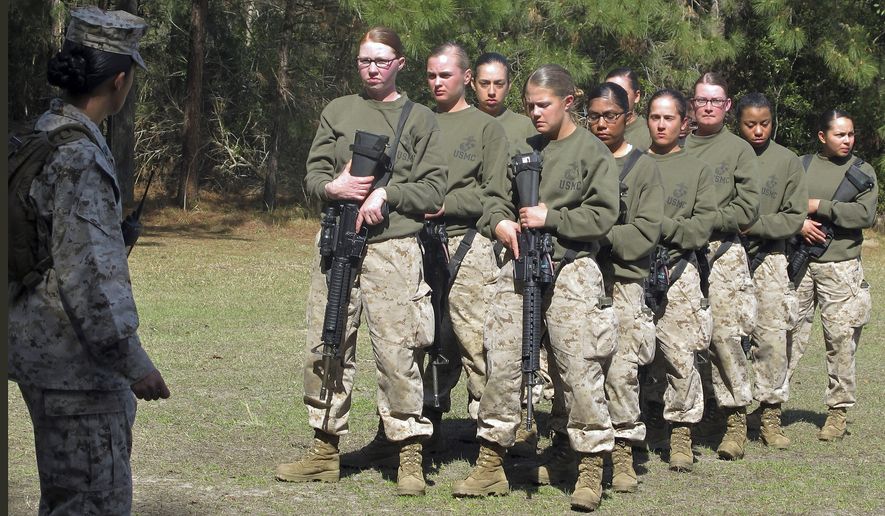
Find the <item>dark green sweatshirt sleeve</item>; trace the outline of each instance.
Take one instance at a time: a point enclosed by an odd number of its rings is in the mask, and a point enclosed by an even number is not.
[[[619,212],[619,194],[617,165],[610,152],[599,152],[592,157],[586,165],[591,172],[588,176],[593,179],[585,182],[583,201],[579,207],[572,209],[564,207],[557,210],[548,210],[544,228],[555,231],[556,235],[571,240],[589,242],[598,240],[605,236],[615,223]]]
[[[714,230],[726,233],[736,233],[754,223],[758,216],[758,202],[759,190],[755,180],[757,173],[757,166],[756,155],[748,143],[742,141],[743,145],[739,153],[736,169],[734,171],[735,196],[727,205],[719,210],[715,221]]]
[[[613,254],[626,261],[638,260],[646,256],[656,244],[660,236],[663,217],[663,189],[660,178],[660,173],[653,161],[648,159],[651,170],[643,170],[643,174],[651,178],[636,185],[638,189],[638,198],[629,204],[638,208],[632,219],[628,219],[628,223],[616,225],[610,231],[607,238],[611,245]],[[633,173],[637,173],[641,170],[634,170]]]
[[[385,187],[389,208],[401,213],[416,215],[437,212],[442,206],[446,190],[447,165],[441,149],[439,129],[433,114],[428,110],[421,112],[416,109],[413,113],[420,116],[411,129],[416,132],[414,143],[415,152],[412,169],[408,181],[392,183]]]
[[[872,189],[862,194],[854,202],[839,202],[821,198],[816,217],[825,220],[832,221],[835,225],[847,229],[859,229],[871,227],[874,223],[878,198],[878,189],[877,178],[874,170],[867,162],[859,168],[874,181]]]
[[[795,234],[801,229],[807,214],[807,208],[808,196],[804,171],[798,156],[790,160],[789,170],[782,203],[777,212],[760,216],[747,234],[767,240],[783,240]]]
[[[445,209],[446,215],[462,218],[478,219],[482,214],[484,192],[494,176],[506,175],[506,169],[508,154],[508,143],[503,129],[499,123],[493,121],[484,127],[482,138],[483,146],[479,183],[470,188],[460,188],[448,193],[445,197]]]
[[[477,224],[480,233],[493,240],[495,239],[494,230],[502,220],[510,220],[515,221],[517,211],[513,201],[511,170],[507,166],[501,173],[492,175],[487,182],[484,190],[483,205],[483,214]]]
[[[713,231],[713,225],[719,212],[714,200],[713,194],[714,188],[712,171],[710,167],[705,164],[699,177],[697,194],[691,217],[682,217],[670,218],[664,217],[662,227],[662,236],[664,241],[684,249],[697,249],[707,243]]]

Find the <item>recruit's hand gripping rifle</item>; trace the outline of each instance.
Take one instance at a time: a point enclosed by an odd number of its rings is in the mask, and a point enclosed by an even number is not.
[[[433,343],[429,350],[429,364],[431,372],[433,393],[433,403],[435,408],[440,408],[439,389],[439,369],[449,364],[449,360],[445,356],[443,347],[442,328],[443,317],[447,310],[448,297],[452,282],[452,276],[449,270],[448,237],[445,223],[437,220],[426,220],[418,236],[423,248],[424,264],[424,274],[425,282],[431,287],[431,299],[434,310],[434,338]]]
[[[353,201],[339,201],[331,204],[323,210],[319,246],[323,269],[327,279],[328,295],[322,328],[323,356],[323,376],[319,398],[325,402],[329,393],[329,385],[333,364],[341,361],[341,344],[344,337],[351,291],[365,252],[368,230],[367,225],[363,225],[359,232],[355,229],[361,203]],[[350,174],[356,177],[380,177],[387,171],[388,161],[385,152],[389,138],[357,130],[352,147],[353,151]]]
[[[531,430],[533,423],[533,409],[532,388],[539,383],[540,347],[543,333],[542,320],[542,306],[544,290],[553,283],[554,270],[551,258],[553,247],[551,236],[547,233],[539,230],[522,228],[518,235],[519,257],[514,264],[514,279],[523,286],[522,372],[526,394],[526,429]],[[542,159],[538,151],[514,156],[510,164],[512,170],[520,207],[532,207],[538,205],[540,176],[542,168]]]

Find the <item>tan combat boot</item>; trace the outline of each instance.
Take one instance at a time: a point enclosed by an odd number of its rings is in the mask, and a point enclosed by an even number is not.
[[[506,450],[498,444],[482,440],[476,464],[465,480],[455,482],[453,490],[453,497],[475,497],[495,495],[505,495],[509,493],[509,485],[503,467],[503,458]]]
[[[613,468],[612,487],[616,492],[635,492],[638,487],[638,482],[636,473],[633,466],[632,447],[628,441],[621,439],[616,439],[614,448],[611,454]]]
[[[534,482],[539,485],[564,484],[568,482],[576,477],[576,458],[570,444],[568,436],[559,432],[555,432],[553,438],[550,453],[550,457],[545,464],[540,465],[534,475]]]
[[[578,465],[578,477],[571,498],[572,509],[576,510],[591,511],[595,510],[599,505],[602,495],[603,458],[601,454],[593,454],[579,453],[580,459]]]
[[[847,410],[844,408],[830,408],[825,422],[818,434],[819,441],[830,441],[842,439],[847,433]]]
[[[719,457],[725,460],[738,460],[744,458],[745,447],[747,439],[746,412],[746,407],[735,407],[727,409],[726,432],[717,450]]]
[[[763,441],[767,446],[779,449],[787,449],[790,444],[790,439],[785,435],[781,425],[781,411],[780,404],[761,404],[762,410],[760,430],[760,434]]]
[[[340,474],[339,452],[338,447],[339,437],[316,430],[313,443],[306,456],[297,462],[280,464],[276,470],[275,478],[280,481],[299,482],[319,481],[328,482],[338,482]]]
[[[670,446],[669,469],[675,471],[684,472],[688,472],[692,471],[694,458],[692,448],[691,425],[684,423],[673,423],[670,439]]]
[[[397,474],[397,494],[401,496],[420,496],[425,494],[426,483],[423,472],[422,445],[415,437],[402,442],[399,457],[400,462]]]

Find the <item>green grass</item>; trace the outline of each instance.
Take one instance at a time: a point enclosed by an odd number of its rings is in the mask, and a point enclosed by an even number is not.
[[[273,481],[274,465],[301,456],[312,437],[301,400],[301,364],[307,277],[313,259],[316,222],[299,219],[297,215],[256,218],[244,213],[182,215],[170,209],[155,216],[130,259],[134,289],[140,312],[142,340],[170,386],[172,399],[140,404],[134,434],[135,514],[194,514],[405,513],[523,514],[568,511],[568,495],[557,488],[516,484],[510,496],[485,500],[455,499],[450,495],[453,482],[466,476],[477,449],[452,439],[453,457],[427,464],[428,492],[425,498],[404,499],[395,497],[394,471],[344,469],[345,476],[339,484],[289,484]],[[639,456],[640,492],[630,495],[607,493],[599,512],[616,514],[629,513],[751,513],[885,513],[885,433],[880,425],[885,408],[885,332],[881,324],[885,303],[879,286],[885,285],[885,255],[872,235],[863,255],[868,279],[873,286],[874,308],[872,323],[865,328],[858,354],[858,404],[849,414],[851,435],[839,443],[818,443],[815,432],[823,419],[826,377],[820,328],[816,326],[808,352],[796,374],[791,400],[785,410],[786,432],[794,444],[788,451],[769,450],[756,441],[749,443],[746,460],[733,463],[718,461],[710,447],[697,446],[698,462],[692,474],[671,474],[657,455]],[[16,385],[8,382],[8,513],[35,514],[39,497],[30,421]],[[372,438],[376,427],[374,373],[364,331],[358,347],[358,371],[350,433],[341,440],[344,453],[359,449]],[[469,434],[464,387],[460,384],[447,428]],[[524,462],[508,468],[510,474],[524,470]]]

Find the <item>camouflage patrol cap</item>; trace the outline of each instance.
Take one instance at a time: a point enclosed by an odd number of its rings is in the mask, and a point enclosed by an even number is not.
[[[66,33],[66,39],[90,48],[118,54],[129,55],[142,68],[146,70],[146,66],[138,51],[139,40],[144,34],[148,27],[144,19],[122,10],[114,11],[105,11],[95,6],[74,8],[71,12],[71,20]]]

